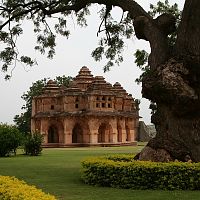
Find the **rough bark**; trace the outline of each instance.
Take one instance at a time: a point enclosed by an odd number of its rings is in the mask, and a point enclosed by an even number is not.
[[[196,64],[199,69],[200,59],[200,41],[199,43],[200,37],[200,24],[199,26],[200,20],[200,2],[197,0],[186,0],[182,16],[182,18],[178,31],[178,35],[176,45],[176,52],[177,56],[186,61],[187,61],[191,68],[191,64]]]
[[[143,78],[143,96],[156,103],[157,107],[156,111],[152,116],[152,122],[156,125],[157,134],[155,138],[150,141],[140,154],[135,157],[140,160],[165,161],[177,160],[186,161],[191,161],[200,162],[200,102],[199,98],[200,94],[200,61],[199,57],[200,49],[200,1],[196,0],[186,0],[183,12],[180,27],[179,25],[177,40],[175,47],[175,51],[167,51],[165,56],[167,59],[160,62],[155,66],[156,62],[150,63],[151,71]],[[160,60],[158,52],[155,48],[152,52],[156,52],[154,56],[155,61]],[[159,43],[163,41],[158,40]],[[154,48],[155,44],[151,46]]]

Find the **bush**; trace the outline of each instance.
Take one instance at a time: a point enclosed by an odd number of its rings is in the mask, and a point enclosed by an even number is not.
[[[17,199],[24,200],[56,200],[56,198],[54,196],[47,194],[41,191],[43,190],[38,189],[34,186],[27,185],[24,181],[21,181],[13,177],[5,176],[0,176],[0,199],[7,199],[7,200],[11,199],[15,200],[13,199],[19,200]]]
[[[134,160],[135,155],[131,154],[117,154],[115,155],[111,155],[104,157],[106,156],[102,157],[105,158],[109,160],[118,161],[125,162],[129,162]]]
[[[200,190],[200,163],[188,163],[176,162],[162,163],[146,161],[134,161],[131,156],[129,160],[127,156],[123,160],[121,155],[118,159],[116,155],[113,158],[110,156],[108,157],[90,158],[82,162],[83,171],[82,178],[85,183],[93,185],[105,186],[121,188],[144,189],[152,189],[175,190]]]
[[[31,134],[31,133],[26,136],[24,143],[24,151],[26,155],[37,156],[41,154],[42,150],[43,135],[38,132],[34,132],[34,133]]]
[[[0,124],[0,157],[2,157],[9,156],[11,153],[15,153],[16,155],[16,150],[17,148],[20,144],[22,140],[22,136],[18,129],[15,126],[11,125],[4,124]]]

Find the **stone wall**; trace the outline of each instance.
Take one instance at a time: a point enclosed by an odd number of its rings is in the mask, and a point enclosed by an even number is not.
[[[138,133],[137,138],[136,140],[142,142],[148,142],[151,138],[155,137],[156,133],[156,130],[154,125],[153,124],[151,125],[147,125],[143,122],[145,121],[139,121]]]

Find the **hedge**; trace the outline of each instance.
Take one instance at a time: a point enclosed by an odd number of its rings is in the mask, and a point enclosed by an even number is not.
[[[92,185],[113,187],[120,188],[145,189],[151,189],[174,190],[200,190],[200,163],[194,163],[172,162],[164,163],[145,161],[137,161],[133,160],[133,156],[128,155],[124,156],[116,156],[88,158],[82,162],[82,178],[85,183]]]
[[[0,176],[0,199],[5,200],[46,200],[55,200],[57,199],[53,196],[45,193],[41,191],[43,190],[38,189],[34,186],[27,185],[24,181],[21,181],[14,177],[4,176]]]

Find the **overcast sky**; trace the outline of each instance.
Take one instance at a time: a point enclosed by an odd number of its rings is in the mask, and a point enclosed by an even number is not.
[[[141,41],[134,38],[130,40],[126,41],[126,46],[123,54],[124,58],[124,62],[118,66],[113,67],[109,72],[104,73],[103,70],[106,60],[99,62],[95,62],[90,53],[97,47],[98,39],[96,35],[99,24],[96,14],[99,10],[98,6],[94,5],[92,8],[92,14],[88,19],[88,28],[80,28],[71,22],[71,35],[69,39],[59,38],[57,39],[56,55],[52,61],[43,56],[33,50],[36,39],[31,31],[32,27],[31,23],[24,22],[23,25],[25,27],[24,32],[24,36],[18,40],[19,46],[19,50],[37,59],[38,65],[31,68],[24,67],[20,63],[13,71],[13,75],[10,81],[4,81],[4,74],[0,73],[0,90],[1,94],[0,109],[0,122],[12,124],[13,122],[13,118],[16,114],[20,114],[22,112],[21,108],[24,103],[20,96],[29,89],[33,82],[48,77],[53,78],[64,75],[75,77],[82,66],[87,66],[91,71],[94,76],[100,75],[104,76],[106,80],[112,84],[119,81],[126,91],[132,94],[134,98],[141,100],[140,109],[140,115],[143,121],[150,125],[150,113],[148,100],[141,97],[141,85],[135,84],[135,79],[138,78],[141,73],[134,63],[134,50],[139,48],[141,49],[145,48],[149,52],[149,46],[147,42]],[[149,4],[151,3],[155,4],[158,0],[138,0],[137,2],[146,9],[149,9]],[[175,1],[173,0],[169,0],[170,3],[178,3],[181,10],[183,6],[183,1],[179,0]]]

